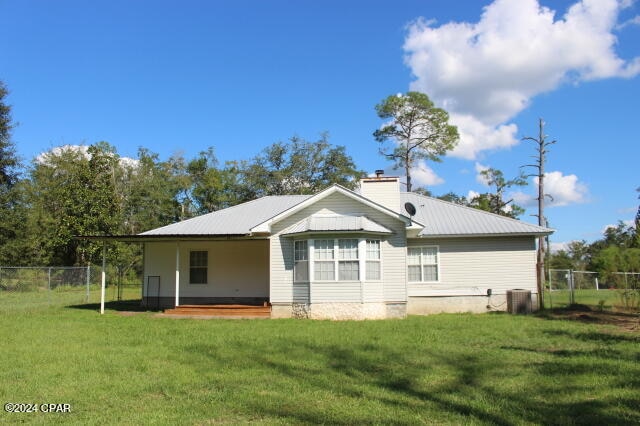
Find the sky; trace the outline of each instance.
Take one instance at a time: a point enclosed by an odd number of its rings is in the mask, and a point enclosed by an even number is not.
[[[372,133],[383,125],[374,107],[388,96],[414,90],[424,92],[439,106],[447,110],[461,137],[457,147],[439,162],[420,163],[412,173],[413,181],[439,195],[452,191],[465,196],[489,191],[478,172],[489,167],[501,169],[507,178],[515,177],[524,165],[534,162],[536,144],[521,138],[538,136],[538,119],[543,118],[549,147],[545,187],[553,199],[546,210],[555,248],[572,240],[598,240],[607,226],[635,218],[640,184],[638,130],[640,87],[640,3],[633,0],[400,0],[394,1],[228,0],[208,1],[0,0],[0,78],[11,92],[7,99],[16,123],[12,138],[25,164],[54,147],[109,141],[123,157],[136,157],[138,148],[145,147],[167,159],[176,153],[190,158],[212,146],[220,162],[254,158],[264,147],[295,135],[313,141],[328,131],[332,145],[344,145],[358,167],[370,173],[381,168],[394,175],[403,174],[380,155]],[[536,186],[532,177],[528,186],[513,189],[507,196],[528,209],[521,219],[536,224]]]

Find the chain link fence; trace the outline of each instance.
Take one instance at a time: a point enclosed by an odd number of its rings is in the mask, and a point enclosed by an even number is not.
[[[0,266],[0,312],[26,311],[51,306],[69,306],[99,303],[101,286],[101,268],[96,266],[76,267],[22,267]],[[134,273],[130,272],[126,274],[119,268],[107,268],[107,286],[105,294],[106,301],[132,300],[141,298],[141,286],[142,280]]]
[[[583,271],[550,269],[548,274],[546,306],[551,308],[556,307],[565,307],[576,304],[585,305],[603,310],[614,310],[636,311],[640,310],[640,273],[630,272],[619,272],[603,274],[590,271]]]

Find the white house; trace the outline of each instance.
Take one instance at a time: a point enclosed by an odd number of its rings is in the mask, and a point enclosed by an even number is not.
[[[379,176],[361,180],[359,193],[335,185],[314,195],[269,196],[139,234],[136,239],[144,242],[144,275],[143,304],[170,307],[190,304],[265,304],[271,307],[271,318],[293,317],[347,319],[388,318],[443,312],[482,312],[506,309],[506,292],[510,289],[528,289],[537,301],[535,237],[550,234],[553,230],[417,194],[400,192],[399,178]]]

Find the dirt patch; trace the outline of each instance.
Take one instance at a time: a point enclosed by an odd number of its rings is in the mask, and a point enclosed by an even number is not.
[[[545,311],[544,315],[554,319],[558,319],[571,320],[594,324],[611,325],[623,331],[629,332],[640,333],[640,314],[636,313],[592,310],[589,306],[577,305],[573,307],[564,309],[557,309]]]

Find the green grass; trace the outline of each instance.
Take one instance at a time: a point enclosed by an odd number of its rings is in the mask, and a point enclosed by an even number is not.
[[[405,320],[342,322],[299,320],[201,320],[157,318],[151,312],[125,317],[110,309],[104,316],[97,315],[96,306],[59,307],[6,311],[5,294],[0,293],[0,402],[69,403],[73,411],[68,414],[13,414],[0,412],[0,423],[145,424],[422,424],[627,424],[640,423],[640,335],[595,325],[537,317],[500,314],[411,317]]]
[[[599,308],[601,303],[604,310],[624,310],[628,304],[623,300],[622,293],[626,290],[614,289],[604,289],[600,290],[590,289],[577,289],[575,292],[575,303],[589,306],[593,308]],[[570,294],[569,290],[555,290],[551,292],[545,292],[545,306],[548,308],[558,308],[570,306]],[[637,298],[633,300],[632,306],[637,308]]]
[[[89,296],[87,299],[87,289],[83,286],[69,287],[65,286],[56,288],[50,291],[45,288],[40,288],[33,291],[24,292],[20,291],[4,291],[0,290],[0,313],[32,312],[36,313],[43,310],[75,305],[100,302],[100,287],[97,285],[91,285],[89,289]],[[128,287],[123,287],[122,300],[129,300],[140,299],[141,290],[139,286],[137,287],[132,286]],[[117,286],[112,286],[105,289],[105,301],[108,302],[117,300]]]

